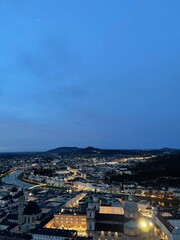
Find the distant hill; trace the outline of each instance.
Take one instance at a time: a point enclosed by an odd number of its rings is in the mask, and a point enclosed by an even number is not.
[[[91,154],[95,152],[99,151],[99,149],[91,147],[84,148],[72,147],[61,147],[57,148],[47,151],[47,153],[56,153],[64,155],[76,154],[80,155],[78,154]]]
[[[68,153],[72,153],[77,151],[81,149],[77,147],[59,147],[48,151],[46,152],[53,153],[66,153],[64,154]]]
[[[52,153],[67,156],[65,155],[79,156],[83,156],[81,155],[88,156],[104,156],[123,155],[132,156],[153,154],[157,155],[165,153],[170,153],[179,150],[169,149],[171,148],[153,149],[147,149],[143,150],[135,149],[103,149],[95,148],[90,146],[90,147],[85,148],[71,147],[61,147],[49,150],[47,153]]]

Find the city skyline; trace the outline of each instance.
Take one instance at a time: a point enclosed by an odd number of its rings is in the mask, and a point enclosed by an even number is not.
[[[0,1],[0,30],[1,34],[0,57],[0,100],[1,104],[0,111],[0,152],[35,151],[43,151],[62,146],[92,147],[115,149],[144,149],[169,147],[174,148],[180,148],[180,107],[180,97],[179,93],[180,85],[180,35],[179,31],[180,17],[180,1],[158,1],[145,2],[141,0],[135,1],[71,1],[60,1],[56,0],[52,2],[43,0],[25,2],[17,0],[15,1]]]

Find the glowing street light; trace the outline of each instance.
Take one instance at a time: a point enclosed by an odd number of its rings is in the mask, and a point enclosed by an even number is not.
[[[151,221],[147,220],[142,220],[142,222],[141,220],[139,224],[141,229],[143,232],[150,232],[148,231],[152,230],[153,226],[153,223]]]
[[[143,228],[147,227],[147,224],[143,221],[141,224],[141,225]]]

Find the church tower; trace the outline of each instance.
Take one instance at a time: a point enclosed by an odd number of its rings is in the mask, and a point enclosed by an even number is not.
[[[94,236],[95,228],[95,224],[96,208],[96,204],[94,202],[92,197],[91,197],[88,202],[87,215],[87,233],[89,237],[93,237]]]
[[[25,200],[23,190],[20,192],[19,204],[18,209],[18,222],[19,232],[21,229],[21,227],[23,223],[23,219],[24,205]]]
[[[93,200],[96,212],[97,211],[99,211],[100,203],[99,197],[98,196],[96,192],[94,195],[93,193]]]

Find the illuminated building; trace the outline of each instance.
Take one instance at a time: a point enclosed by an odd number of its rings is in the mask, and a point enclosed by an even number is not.
[[[92,239],[97,240],[121,240],[119,239],[128,240],[138,240],[142,239],[147,240],[153,239],[153,226],[152,221],[148,218],[142,217],[138,212],[138,208],[137,203],[134,202],[131,195],[124,205],[124,211],[120,210],[120,208],[112,209],[106,207],[101,210],[99,198],[97,194],[95,194],[89,198],[87,207],[86,212],[79,212],[72,209],[63,209],[59,214],[55,214],[53,219],[45,225],[45,228],[66,229],[73,230],[77,230],[78,236],[92,237]]]
[[[139,216],[137,203],[134,202],[132,197],[130,195],[128,201],[125,202],[124,207],[124,214],[119,214],[120,211],[116,210],[117,214],[107,213],[103,213],[99,211],[94,205],[94,212],[92,211],[93,203],[89,203],[88,209],[91,209],[91,216],[95,218],[93,221],[89,219],[87,214],[87,222],[90,221],[91,225],[91,230],[89,224],[87,230],[88,236],[93,236],[93,239],[98,240],[118,240],[122,239],[126,240],[153,239],[153,226],[151,222],[148,218],[142,218]],[[94,198],[94,204],[96,203],[96,198]],[[145,226],[142,224],[144,222]]]
[[[155,222],[157,225],[159,229],[158,229],[160,234],[166,239],[171,240],[180,240],[180,213],[177,209],[176,211],[160,212],[155,216]]]
[[[48,228],[59,229],[63,229],[74,230],[78,231],[78,235],[85,236],[86,236],[86,230],[87,226],[86,219],[86,213],[81,212],[73,210],[68,209],[64,209],[58,214],[54,214],[54,218],[49,222],[47,223],[45,227]]]

